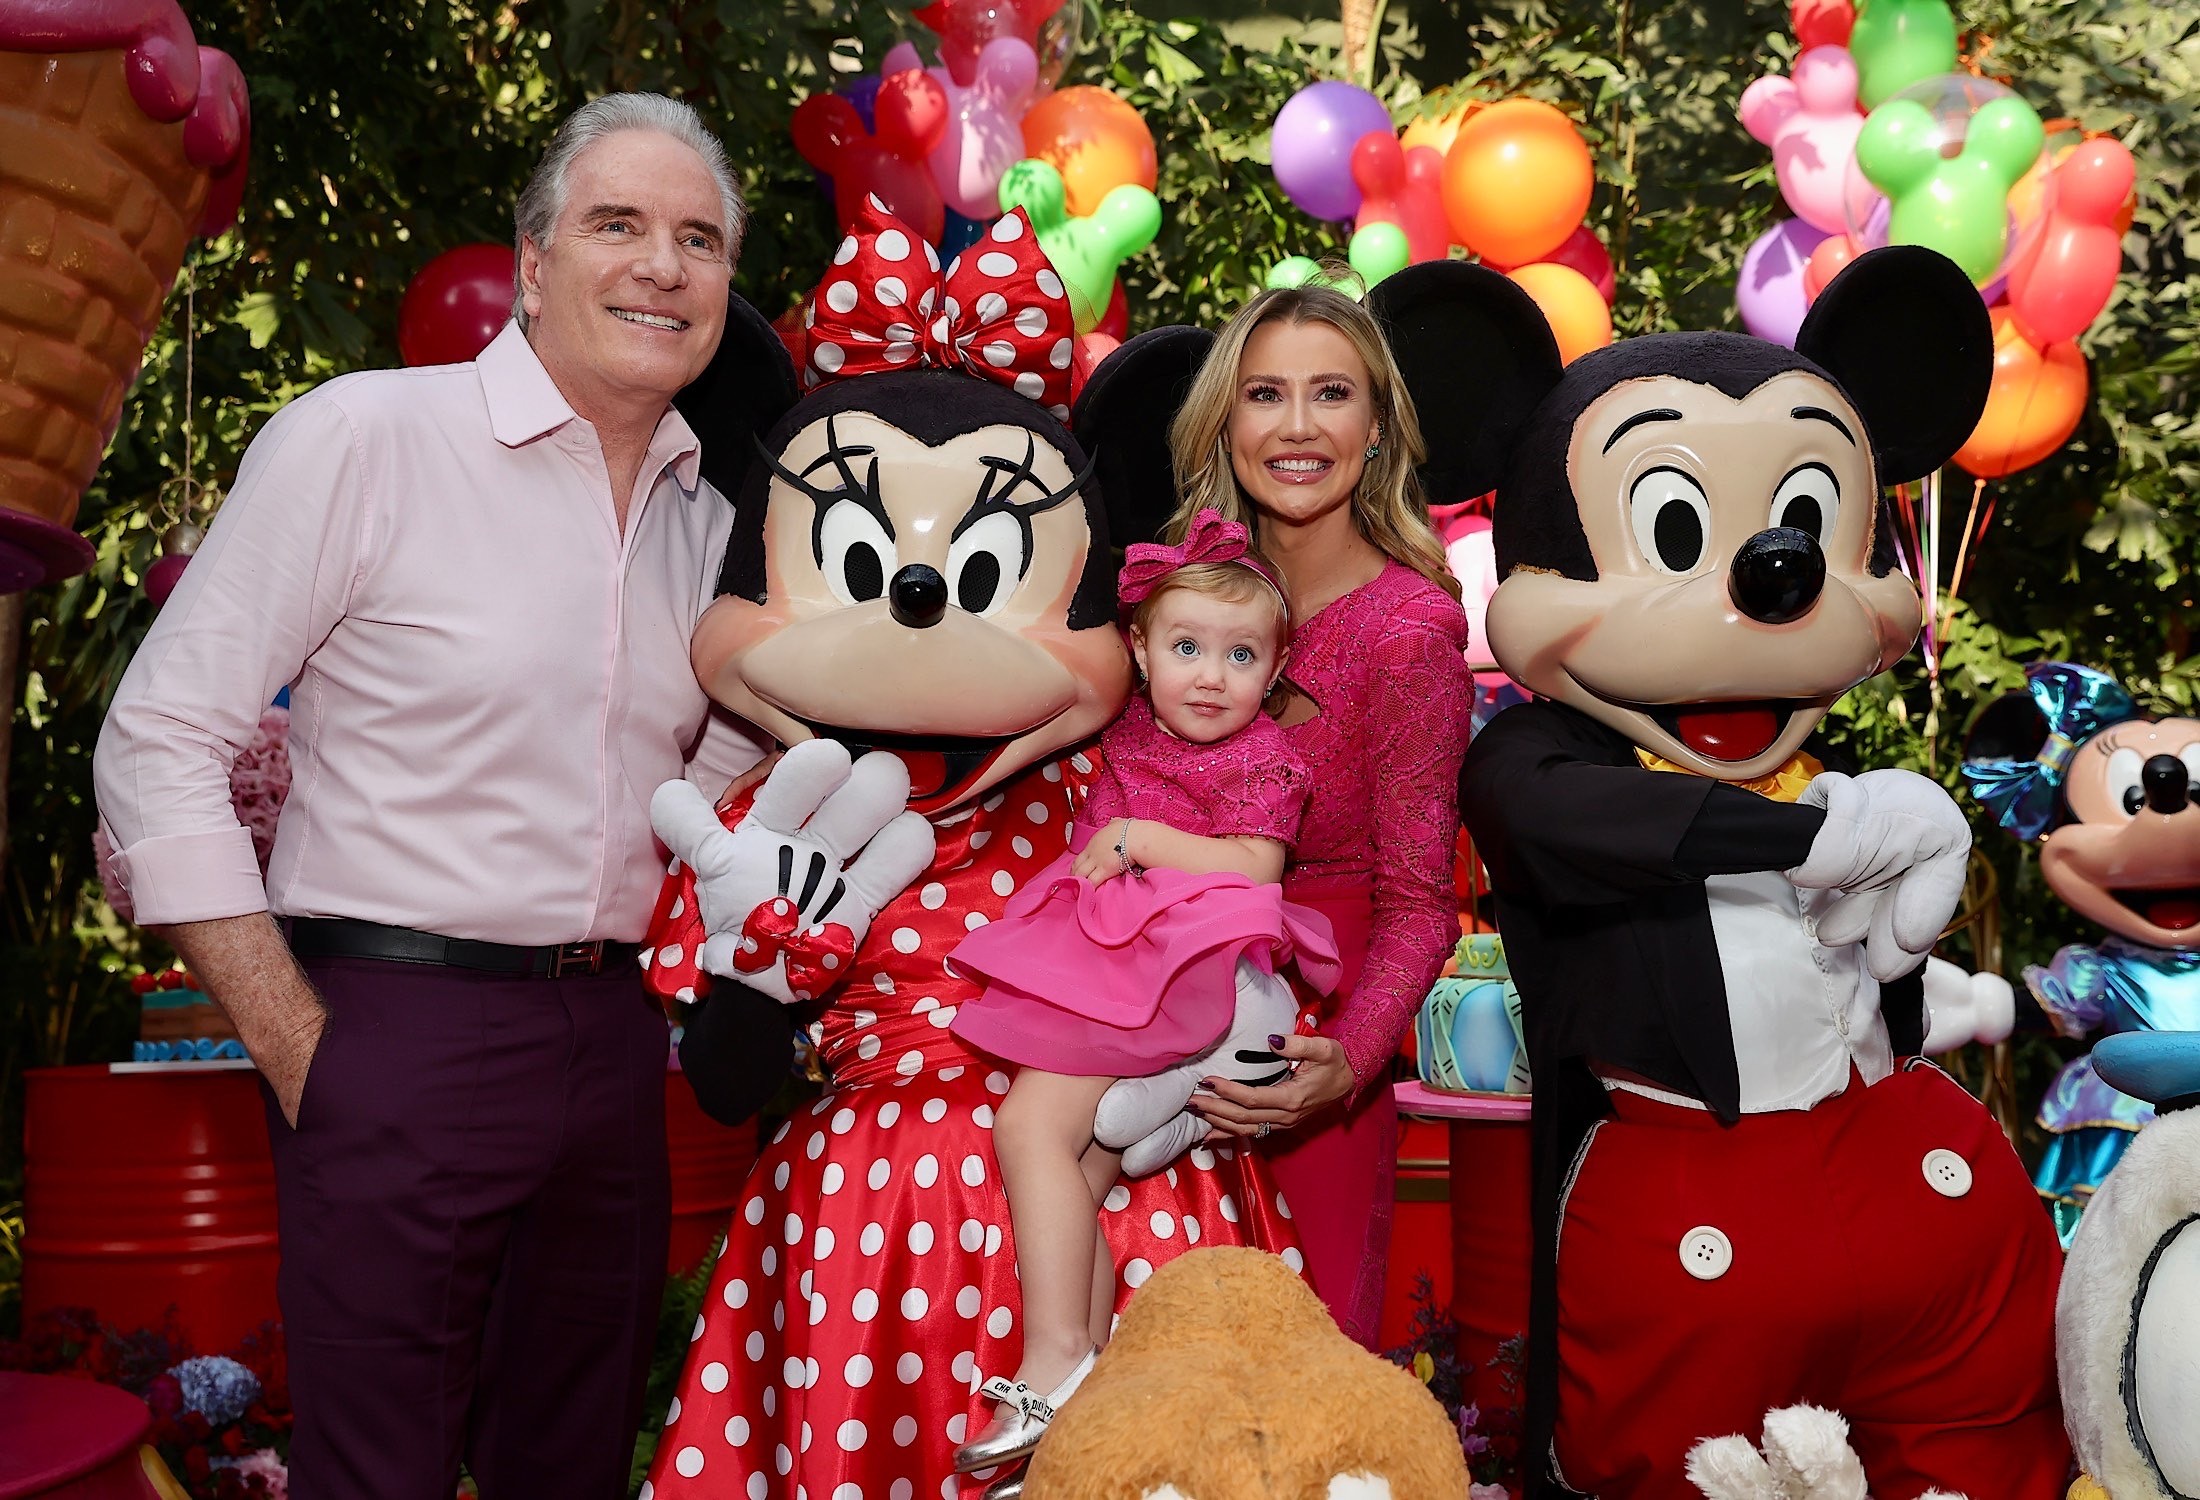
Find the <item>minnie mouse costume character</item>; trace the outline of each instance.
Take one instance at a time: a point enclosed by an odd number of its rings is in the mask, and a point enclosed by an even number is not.
[[[1932,471],[1975,426],[1991,378],[1989,321],[1961,271],[1931,251],[1900,247],[1862,255],[1818,299],[1792,351],[1734,334],[1634,338],[1560,368],[1532,304],[1490,276],[1482,324],[1449,330],[1452,358],[1509,360],[1514,393],[1488,416],[1500,458],[1489,642],[1500,665],[1536,699],[1498,714],[1472,744],[1462,776],[1463,812],[1491,875],[1534,1077],[1534,1217],[1528,1446],[1538,1494],[1689,1497],[1684,1457],[1700,1437],[1757,1430],[1767,1410],[1806,1402],[1844,1412],[1874,1495],[1910,1500],[1931,1487],[2006,1500],[2058,1497],[2069,1460],[2053,1387],[2056,1245],[2010,1146],[1977,1101],[1923,1060],[1919,968],[1959,898],[1970,832],[1939,786],[1907,771],[1829,772],[1810,738],[1835,697],[1901,658],[1918,630],[1919,602],[1875,524],[1880,482]]]
[[[2122,686],[2094,668],[2044,661],[2026,667],[2026,691],[2007,695],[1984,709],[1968,735],[1963,773],[1975,797],[2012,836],[2040,843],[2040,871],[2057,898],[2110,933],[2099,945],[2072,944],[2059,950],[2048,965],[2027,967],[2023,979],[2061,1035],[2200,1030],[2200,721],[2189,718],[2148,719]],[[2043,1097],[2037,1120],[2052,1137],[2033,1179],[2069,1246],[2083,1209],[2155,1110],[2100,1078],[2089,1055],[2063,1066]]]
[[[1062,854],[1098,759],[1087,747],[1125,702],[1132,673],[1117,619],[1112,540],[1149,537],[1173,504],[1162,434],[1209,340],[1191,329],[1160,330],[1124,345],[1093,373],[1069,416],[1071,308],[1020,212],[1001,219],[945,273],[918,235],[872,206],[842,244],[810,309],[808,395],[793,405],[792,373],[775,346],[727,344],[681,407],[703,439],[706,473],[738,506],[717,600],[696,629],[692,662],[714,699],[792,747],[748,804],[720,817],[675,786],[660,790],[652,815],[681,862],[653,923],[649,974],[659,994],[701,998],[689,1016],[681,1059],[707,1109],[729,1121],[751,1116],[787,1074],[794,1024],[806,1025],[832,1080],[765,1148],[732,1218],[650,1477],[652,1496],[905,1498],[978,1493],[1001,1474],[954,1475],[953,1452],[991,1417],[979,1374],[1015,1368],[1021,1335],[1015,1247],[989,1135],[1008,1074],[948,1029],[976,986],[946,969],[946,954]],[[1123,1300],[1160,1264],[1194,1244],[1252,1244],[1297,1261],[1292,1224],[1257,1158],[1198,1148],[1168,1173],[1116,1187],[1101,1210]]]

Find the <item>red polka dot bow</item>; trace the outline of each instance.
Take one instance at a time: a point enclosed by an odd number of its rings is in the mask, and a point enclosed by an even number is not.
[[[1015,390],[1066,419],[1074,332],[1064,283],[1049,263],[1022,208],[999,219],[942,273],[934,248],[872,199],[867,201],[807,309],[808,383],[918,366],[963,370]]]
[[[791,900],[778,898],[755,907],[746,919],[732,962],[738,973],[753,973],[770,968],[775,961],[785,958],[788,986],[800,999],[813,999],[846,974],[856,948],[853,930],[839,923],[825,923],[804,928]]]

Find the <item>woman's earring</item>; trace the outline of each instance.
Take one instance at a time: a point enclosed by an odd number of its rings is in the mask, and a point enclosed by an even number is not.
[[[1371,462],[1379,456],[1381,450],[1379,441],[1369,445],[1363,452],[1363,462]]]

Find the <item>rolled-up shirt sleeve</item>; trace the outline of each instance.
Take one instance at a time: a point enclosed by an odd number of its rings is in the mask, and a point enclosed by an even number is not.
[[[298,399],[273,417],[251,445],[212,527],[125,673],[108,713],[93,762],[100,821],[115,852],[110,871],[129,892],[139,923],[159,925],[243,915],[267,909],[266,893],[249,832],[240,823],[230,800],[229,770],[255,731],[262,710],[341,620],[365,559],[373,516],[357,432],[338,403],[316,393]]]

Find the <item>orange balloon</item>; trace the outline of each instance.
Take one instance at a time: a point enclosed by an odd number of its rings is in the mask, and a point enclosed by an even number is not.
[[[1486,260],[1516,266],[1540,260],[1558,248],[1582,221],[1594,186],[1593,164],[1588,148],[1567,116],[1549,103],[1514,98],[1480,110],[1462,124],[1446,156],[1442,187],[1444,204],[1456,238]]]
[[[1806,299],[1812,303],[1823,290],[1860,252],[1855,242],[1845,234],[1835,234],[1820,243],[1813,251],[1805,267],[1804,284]]]
[[[1564,362],[1571,363],[1577,356],[1612,343],[1613,331],[1609,307],[1593,282],[1569,266],[1548,262],[1526,264],[1506,273],[1536,301],[1552,331]]]
[[[2017,327],[2009,308],[1992,309],[1996,348],[1993,378],[1985,410],[1976,430],[1953,460],[1966,471],[1982,479],[1997,479],[2039,463],[2067,442],[2085,413],[2089,388],[2087,363],[2074,342],[2067,341],[2036,349]]]
[[[1150,190],[1156,188],[1158,167],[1154,143],[1147,125],[1131,105],[1104,89],[1086,84],[1059,90],[1036,103],[1024,116],[1021,125],[1026,156],[1050,162],[1063,176],[1068,214],[1078,218],[1093,215],[1108,192],[1120,185],[1135,184]]]
[[[1448,151],[1464,122],[1473,114],[1488,106],[1481,101],[1471,101],[1439,115],[1421,117],[1406,125],[1401,134],[1401,145],[1406,151],[1422,145],[1431,146],[1441,154]]]

